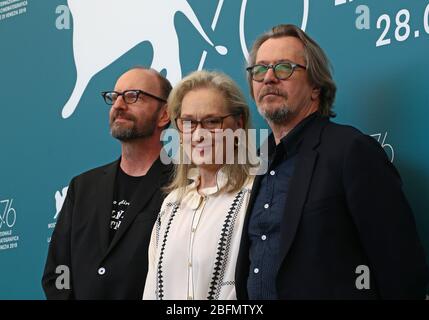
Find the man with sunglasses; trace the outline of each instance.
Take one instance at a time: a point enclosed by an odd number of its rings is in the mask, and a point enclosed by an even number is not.
[[[425,297],[428,274],[424,252],[417,233],[413,215],[401,187],[401,179],[379,144],[372,138],[351,127],[333,123],[328,119],[335,115],[332,110],[336,89],[330,70],[328,60],[322,49],[298,27],[291,25],[279,25],[256,40],[249,58],[248,77],[251,94],[261,115],[265,118],[273,132],[268,141],[269,167],[266,174],[255,179],[243,231],[236,271],[236,290],[238,299],[421,299]]]
[[[172,167],[161,163],[160,154],[162,148],[160,137],[162,130],[170,124],[166,109],[166,101],[171,89],[170,82],[155,70],[136,67],[124,73],[117,81],[113,91],[102,92],[103,101],[110,107],[109,115],[111,135],[121,142],[121,157],[113,163],[91,170],[72,179],[69,189],[52,237],[42,283],[47,299],[142,299],[147,270],[147,252],[151,231],[163,200],[162,188],[169,180]],[[69,273],[70,278],[64,278],[64,269]]]

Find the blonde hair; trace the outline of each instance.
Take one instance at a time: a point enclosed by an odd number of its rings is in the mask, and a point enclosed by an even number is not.
[[[214,89],[220,92],[226,101],[228,112],[235,114],[242,117],[243,125],[247,143],[248,139],[248,130],[250,126],[250,114],[248,105],[240,89],[232,79],[223,73],[203,70],[193,72],[181,80],[173,89],[168,99],[168,112],[172,123],[176,126],[175,120],[180,117],[182,102],[185,95],[191,91],[199,89]],[[249,170],[252,165],[247,157],[246,164],[240,164],[236,163],[224,165],[228,179],[228,183],[222,189],[227,192],[238,192],[246,182],[249,176]],[[179,192],[179,199],[183,197],[187,185],[189,185],[188,174],[189,170],[196,166],[192,164],[187,164],[182,161],[183,148],[181,144],[179,150],[181,157],[179,163],[175,164],[172,182],[163,190],[170,192],[176,189],[182,190],[181,195]],[[237,159],[237,147],[234,152],[235,159]]]

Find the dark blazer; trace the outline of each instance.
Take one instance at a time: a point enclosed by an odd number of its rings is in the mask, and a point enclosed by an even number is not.
[[[48,299],[141,299],[143,292],[147,272],[148,256],[147,250],[153,225],[159,212],[164,196],[160,189],[167,183],[171,175],[172,165],[163,165],[159,158],[149,170],[147,175],[152,184],[148,186],[139,186],[135,193],[121,225],[111,243],[109,243],[109,228],[116,174],[119,164],[119,160],[107,165],[91,170],[72,179],[54,231],[52,236],[42,282],[43,288]],[[64,265],[69,267],[71,272],[71,290],[57,290],[55,283],[58,276],[55,272],[58,265]]]
[[[331,123],[329,119],[317,116],[305,129],[295,165],[295,172],[290,183],[288,198],[281,224],[281,242],[278,260],[279,267],[276,279],[278,299],[420,299],[425,297],[428,272],[424,252],[418,237],[412,212],[401,188],[402,182],[396,169],[390,162],[381,146],[372,138],[352,127]],[[236,270],[236,287],[238,299],[247,299],[247,279],[249,271],[249,240],[247,235],[249,219],[262,177],[256,177],[246,216]],[[357,290],[355,282],[358,276],[355,269],[360,265],[368,265],[370,273],[370,289]]]

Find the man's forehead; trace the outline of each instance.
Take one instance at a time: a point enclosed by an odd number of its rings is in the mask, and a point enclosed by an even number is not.
[[[269,63],[287,60],[298,62],[297,59],[304,58],[304,46],[300,39],[294,37],[289,36],[285,37],[277,38],[272,38],[265,41],[260,47],[257,53],[256,58],[256,63]]]
[[[132,69],[126,72],[118,78],[117,83],[116,81],[115,89],[119,90],[120,89],[133,89],[152,90],[157,90],[159,86],[158,80],[156,76],[152,71],[144,69],[139,69],[135,68],[137,69]]]

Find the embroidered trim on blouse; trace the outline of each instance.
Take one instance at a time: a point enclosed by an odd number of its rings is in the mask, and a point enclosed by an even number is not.
[[[242,205],[245,193],[248,189],[243,189],[236,195],[226,216],[223,226],[218,245],[215,263],[211,281],[207,298],[208,300],[219,299],[220,291],[223,282],[224,274],[229,254],[232,234],[233,234],[235,222],[237,215]]]
[[[169,218],[164,235],[161,247],[159,259],[158,263],[157,280],[157,285],[156,292],[157,300],[163,300],[164,294],[164,289],[162,269],[162,265],[164,254],[164,252],[170,227],[176,213],[179,207],[179,206],[176,202],[175,205]]]
[[[155,243],[157,248],[159,245],[159,237],[161,226],[161,220],[164,215],[166,212],[165,208],[164,210],[163,210],[159,213],[155,224],[156,232],[156,241]],[[173,207],[180,204],[176,201],[177,202],[169,202],[165,205],[167,209],[169,207]]]

